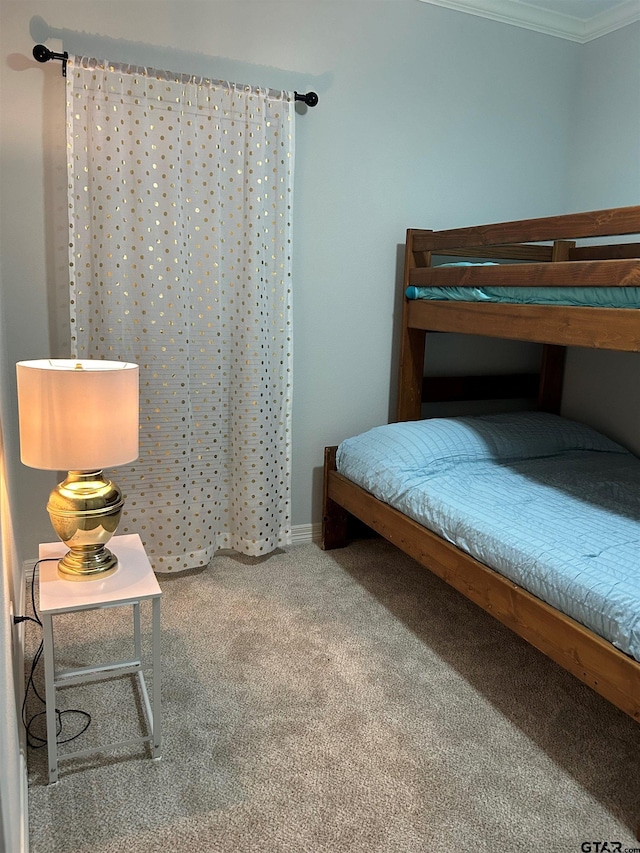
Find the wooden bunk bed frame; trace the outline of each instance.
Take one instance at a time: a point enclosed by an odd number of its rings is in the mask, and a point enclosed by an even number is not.
[[[327,550],[347,545],[351,517],[355,517],[469,598],[627,714],[640,723],[640,664],[594,633],[362,489],[336,471],[336,447],[325,448],[322,547]],[[640,286],[640,243],[576,245],[576,240],[640,234],[640,206],[442,231],[407,230],[403,292],[408,285],[437,286]],[[640,309],[575,307],[410,300],[404,297],[397,411],[397,421],[420,419],[423,398],[425,341],[428,332],[452,332],[543,343],[538,388],[538,409],[559,413],[566,346],[575,346],[640,352]],[[430,267],[435,255],[520,261],[506,266]],[[466,381],[454,380],[460,386],[448,400],[478,386],[477,378]],[[491,386],[486,393],[497,396]]]

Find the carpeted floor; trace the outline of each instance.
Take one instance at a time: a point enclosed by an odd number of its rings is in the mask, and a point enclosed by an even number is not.
[[[45,750],[29,751],[31,853],[175,853],[300,853],[304,852],[397,853],[460,851],[578,853],[587,841],[619,841],[622,849],[640,847],[633,834],[640,815],[640,727],[409,559],[381,540],[365,540],[326,554],[315,545],[295,546],[261,561],[219,554],[208,569],[177,576],[162,575],[163,705],[165,739],[162,760],[152,762],[141,748],[62,763],[59,784],[47,786]],[[90,711],[93,723],[73,746],[123,739],[140,730],[140,708],[132,682],[123,678],[64,690],[58,705]],[[132,640],[130,607],[57,618],[59,663],[80,665],[126,654]],[[62,738],[82,724],[77,715],[65,715]]]

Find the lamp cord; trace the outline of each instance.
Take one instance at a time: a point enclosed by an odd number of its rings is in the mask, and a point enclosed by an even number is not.
[[[46,714],[46,699],[40,695],[35,685],[34,678],[35,671],[43,652],[44,642],[42,638],[37,650],[34,655],[26,685],[21,714],[22,720],[27,736],[27,745],[34,749],[41,749],[47,745],[47,739],[33,733],[32,727],[36,719]],[[77,709],[60,710],[55,708],[57,720],[56,743],[60,745],[75,740],[87,730],[91,722],[91,717],[88,712]],[[62,716],[66,714],[81,714],[85,719],[84,727],[78,732],[70,737],[63,739],[59,739],[63,728]],[[35,563],[31,581],[31,599],[34,616],[19,617],[14,621],[31,621],[42,627],[42,623],[38,613],[35,601],[35,582],[36,568],[41,562],[50,561],[57,561],[58,558],[42,558]],[[30,687],[37,699],[45,706],[45,710],[37,713],[27,719],[26,712],[26,707],[29,691]]]

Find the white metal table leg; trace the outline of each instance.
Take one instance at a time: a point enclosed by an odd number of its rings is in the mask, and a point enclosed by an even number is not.
[[[152,754],[153,758],[159,758],[161,753],[162,739],[161,700],[161,665],[160,642],[160,597],[158,596],[152,599],[152,656],[153,690],[152,700],[153,706],[153,729]]]
[[[46,724],[48,759],[49,784],[58,782],[57,730],[56,719],[55,674],[55,665],[52,616],[48,614],[42,614],[44,652],[45,664],[45,689],[46,711]]]
[[[139,602],[134,602],[133,605],[134,633],[134,654],[136,659],[141,662],[142,660],[141,636],[140,606]]]

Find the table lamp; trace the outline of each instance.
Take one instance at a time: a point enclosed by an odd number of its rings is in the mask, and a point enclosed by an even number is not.
[[[114,361],[67,359],[42,359],[17,363],[17,381],[21,458],[24,464],[34,468],[68,472],[67,478],[51,491],[47,507],[54,531],[70,550],[58,563],[60,577],[71,580],[101,579],[117,571],[117,559],[105,546],[117,529],[124,503],[122,494],[116,485],[104,477],[102,469],[129,463],[138,457],[139,402],[138,365]]]

